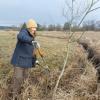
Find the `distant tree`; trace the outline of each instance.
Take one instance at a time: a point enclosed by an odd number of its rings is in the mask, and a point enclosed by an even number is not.
[[[42,30],[45,31],[47,30],[47,26],[46,25],[42,25]]]
[[[41,29],[41,25],[39,24],[37,24],[37,30],[40,31]]]
[[[55,25],[52,25],[52,24],[48,26],[48,31],[54,31],[55,29]]]
[[[57,31],[61,31],[62,30],[62,26],[59,24],[58,23],[55,27],[56,32]]]
[[[94,31],[95,29],[95,23],[92,19],[92,21],[85,21],[83,24],[83,29],[87,31]]]
[[[21,26],[21,30],[26,29],[26,23],[24,22]]]
[[[97,21],[95,24],[95,29],[96,31],[100,31],[100,21]]]
[[[73,25],[72,29],[73,33],[75,31],[80,31],[80,29],[77,25]]]
[[[65,23],[63,27],[64,32],[65,31],[70,29],[70,23],[66,22]]]
[[[44,25],[36,24],[38,25],[37,29],[38,31],[42,31],[47,30],[47,29],[46,25]]]

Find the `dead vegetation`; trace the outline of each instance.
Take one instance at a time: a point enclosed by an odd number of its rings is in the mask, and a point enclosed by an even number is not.
[[[62,77],[58,87],[57,92],[55,96],[55,100],[100,100],[98,99],[98,95],[96,92],[97,87],[96,70],[94,66],[92,65],[91,61],[88,61],[87,57],[88,55],[83,48],[79,44],[75,43],[73,45],[72,43],[72,48],[70,50],[70,55],[68,63],[65,69],[63,77]],[[62,68],[63,59],[66,52],[66,47],[65,42],[66,44],[66,39],[61,40],[61,39],[45,37],[38,36],[37,38],[40,42],[44,49],[46,53],[46,62],[48,65],[50,69],[50,71],[49,73],[45,73],[42,67],[38,66],[37,66],[30,71],[30,75],[29,79],[26,80],[22,87],[22,92],[21,94],[22,100],[28,100],[29,97],[30,99],[31,100],[51,100],[53,91],[54,88],[59,75]],[[10,58],[13,51],[12,48],[14,48],[15,43],[12,45],[11,45],[12,41],[15,41],[15,38],[14,40],[15,35],[10,34],[8,35],[7,33],[7,38],[5,34],[5,37],[4,35],[2,40],[1,36],[0,39],[1,40],[0,47],[2,48],[0,52],[1,58],[3,60],[0,60],[2,64],[0,64],[0,100],[12,100],[12,80],[13,70],[9,62],[9,58],[8,55],[10,55]],[[3,39],[7,39],[10,41],[6,44],[3,40]],[[40,63],[43,65],[44,65],[40,57],[39,59]],[[7,55],[3,57],[3,54],[5,54]],[[7,48],[10,46],[11,46],[8,50]],[[3,49],[7,51],[2,51]],[[2,33],[2,32],[0,33],[1,35]]]

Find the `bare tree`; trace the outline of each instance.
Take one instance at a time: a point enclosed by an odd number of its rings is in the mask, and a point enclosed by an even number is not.
[[[62,68],[62,70],[59,76],[58,75],[58,79],[54,88],[52,99],[53,100],[55,100],[55,95],[59,84],[60,80],[62,77],[64,73],[65,69],[66,66],[69,58],[69,54],[70,46],[73,41],[72,39],[75,33],[76,32],[72,32],[72,27],[73,23],[75,20],[76,18],[76,21],[79,16],[80,21],[78,21],[77,26],[79,27],[82,23],[83,21],[89,13],[94,11],[100,8],[100,7],[98,7],[94,8],[94,7],[100,0],[96,0],[95,2],[95,0],[91,0],[90,3],[91,4],[88,4],[86,8],[82,11],[80,12],[83,12],[79,15],[80,14],[78,14],[80,9],[78,8],[75,12],[75,9],[74,9],[77,4],[77,3],[75,2],[79,0],[71,0],[70,4],[69,5],[67,1],[69,0],[66,0],[66,5],[68,9],[66,10],[65,8],[66,12],[64,14],[64,8],[63,10],[63,14],[66,18],[68,21],[68,15],[67,17],[68,13],[70,13],[69,20],[68,22],[70,22],[69,35],[67,45],[67,50],[66,54]],[[74,42],[78,41],[82,36],[85,32],[84,30],[81,34]],[[80,18],[80,15],[82,15],[81,16]],[[69,8],[69,11],[68,10]]]

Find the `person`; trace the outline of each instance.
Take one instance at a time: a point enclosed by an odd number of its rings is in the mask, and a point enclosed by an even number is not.
[[[28,78],[29,74],[29,69],[35,67],[36,57],[35,50],[37,46],[38,49],[39,45],[35,40],[36,35],[37,25],[36,21],[32,19],[30,19],[26,24],[26,28],[21,30],[17,36],[17,41],[18,39],[15,50],[14,51],[11,61],[11,63],[14,67],[14,76],[13,91],[13,97],[15,98],[19,97],[18,96],[21,92],[21,86],[25,79],[26,80]],[[41,54],[40,52],[41,56],[43,56],[42,53]],[[13,99],[16,100],[18,99]]]

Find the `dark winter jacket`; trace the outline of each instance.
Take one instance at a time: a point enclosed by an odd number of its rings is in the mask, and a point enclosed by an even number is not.
[[[34,39],[30,34],[27,29],[23,29],[25,30],[21,30],[17,36],[18,41],[17,42],[16,47],[13,54],[11,61],[11,65],[12,64],[17,67],[29,68],[33,66],[35,63],[36,59],[35,55],[33,58],[33,54],[34,46],[32,45],[32,41],[34,41]]]

